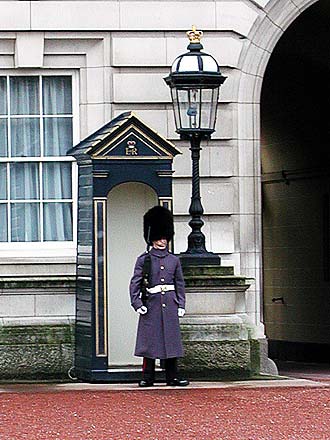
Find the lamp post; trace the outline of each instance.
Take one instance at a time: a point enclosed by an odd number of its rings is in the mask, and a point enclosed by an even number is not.
[[[199,164],[202,139],[210,139],[211,135],[215,130],[219,90],[220,86],[227,79],[221,73],[217,61],[210,55],[201,51],[203,47],[200,42],[203,33],[193,26],[192,31],[187,32],[190,43],[187,48],[189,51],[177,57],[172,65],[171,72],[164,80],[170,88],[171,92],[176,128],[176,132],[180,134],[181,139],[190,141],[190,146],[192,162],[192,195],[189,211],[191,218],[189,225],[192,230],[188,237],[188,247],[186,252],[179,255],[183,265],[220,265],[220,256],[206,250],[205,243],[205,236],[201,230],[204,223],[202,219],[203,211],[200,194],[200,187]]]

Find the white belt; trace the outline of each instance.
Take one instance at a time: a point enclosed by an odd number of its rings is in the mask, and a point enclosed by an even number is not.
[[[173,285],[157,285],[155,286],[147,289],[148,293],[152,293],[151,294],[163,292],[169,291],[173,291],[175,290],[175,286]]]

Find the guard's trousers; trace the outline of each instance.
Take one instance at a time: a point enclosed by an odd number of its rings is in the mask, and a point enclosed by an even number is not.
[[[142,370],[143,380],[150,382],[154,382],[155,378],[155,359],[144,357],[143,360],[143,366]],[[165,364],[165,368],[166,382],[168,382],[172,380],[177,377],[177,358],[170,358],[164,360]]]

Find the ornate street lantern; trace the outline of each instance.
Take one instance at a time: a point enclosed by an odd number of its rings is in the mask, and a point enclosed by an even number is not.
[[[217,61],[210,55],[201,51],[203,47],[200,42],[203,33],[193,26],[192,31],[186,32],[191,44],[186,48],[190,51],[177,57],[172,65],[171,72],[164,80],[170,88],[174,111],[176,130],[180,135],[181,139],[189,140],[192,160],[192,194],[189,212],[192,218],[189,223],[192,231],[188,237],[188,250],[181,255],[182,263],[186,265],[220,264],[220,259],[218,255],[208,252],[205,247],[205,237],[201,230],[204,223],[202,219],[203,211],[200,194],[199,162],[201,149],[200,144],[202,139],[209,139],[215,128],[219,92],[219,88],[226,78],[221,73]]]
[[[203,33],[197,30],[193,26],[193,30],[187,32],[190,43],[187,48],[190,51],[177,57],[172,65],[171,72],[165,79],[171,90],[175,118],[176,130],[183,139],[189,139],[194,135],[201,135],[202,138],[209,138],[211,134],[215,131],[215,127],[219,90],[220,85],[227,79],[221,74],[219,65],[215,59],[210,55],[201,51],[203,47],[200,42]]]

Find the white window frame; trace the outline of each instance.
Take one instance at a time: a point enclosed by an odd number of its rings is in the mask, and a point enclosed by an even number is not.
[[[72,169],[72,223],[73,240],[71,241],[6,242],[0,242],[0,263],[25,262],[74,262],[76,257],[77,242],[78,188],[78,167],[75,160],[72,156],[62,157],[59,161],[57,156],[48,156],[38,157],[30,157],[0,158],[0,163],[19,162],[26,162],[41,163],[58,161],[61,162],[70,162],[73,164]],[[32,69],[16,70],[9,70],[0,69],[0,76],[20,76],[24,77],[33,76],[70,76],[72,79],[72,127],[73,145],[77,144],[80,138],[79,109],[79,72],[71,69],[54,69],[36,70]],[[10,227],[9,218],[7,218],[8,227]],[[42,94],[39,99],[42,100]]]

